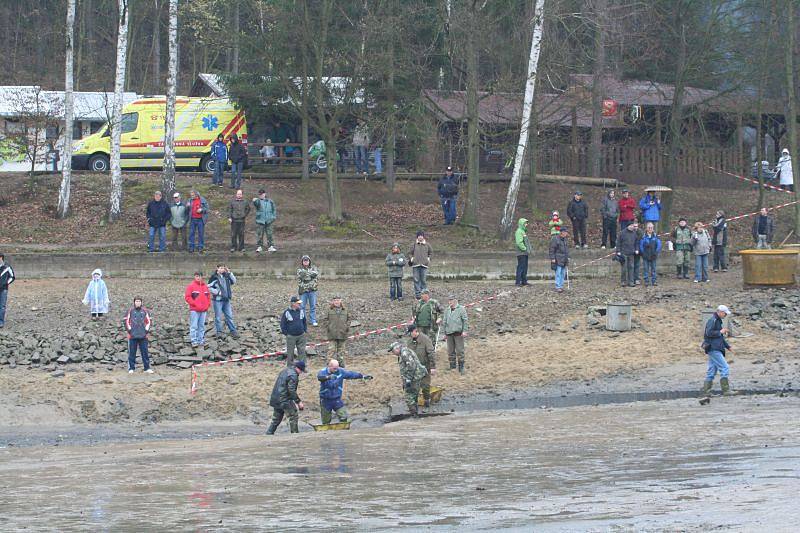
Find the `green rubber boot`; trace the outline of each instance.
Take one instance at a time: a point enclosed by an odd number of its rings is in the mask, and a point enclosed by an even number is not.
[[[731,390],[728,378],[721,378],[720,383],[722,391],[723,396],[730,396],[737,395],[739,392]]]
[[[712,388],[713,384],[713,381],[709,380],[705,380],[707,381],[704,381],[703,387],[701,391],[701,394],[705,396],[709,396],[711,393]]]
[[[297,421],[290,421],[289,424],[291,433],[297,433],[299,432],[298,423]]]
[[[677,267],[676,265],[677,278],[680,279],[682,278],[682,267],[683,266],[679,265]]]

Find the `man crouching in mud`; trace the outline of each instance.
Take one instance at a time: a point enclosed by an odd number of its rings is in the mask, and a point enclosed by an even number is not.
[[[395,342],[390,347],[388,351],[393,353],[398,356],[398,362],[400,369],[400,374],[403,381],[403,389],[408,410],[410,415],[414,417],[418,417],[418,400],[422,379],[429,374],[425,367],[420,362],[415,353],[400,342]]]
[[[270,399],[270,404],[273,408],[273,415],[271,424],[265,434],[273,435],[286,414],[289,420],[290,433],[299,433],[298,423],[299,417],[298,410],[304,410],[304,404],[297,395],[297,389],[301,373],[306,373],[306,363],[302,360],[298,360],[281,371],[276,380]]]

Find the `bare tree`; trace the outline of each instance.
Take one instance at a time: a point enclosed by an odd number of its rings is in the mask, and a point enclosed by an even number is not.
[[[154,4],[154,12],[152,18],[152,74],[151,89],[156,95],[160,91],[161,73],[161,0],[153,0]]]
[[[71,173],[72,139],[74,107],[73,81],[74,33],[74,27],[76,0],[68,0],[66,17],[65,40],[65,81],[64,104],[64,134],[62,172],[62,178],[60,187],[57,214],[58,218],[65,218],[69,211],[71,187]]]
[[[62,113],[62,103],[59,98],[44,90],[39,86],[32,87],[21,87],[10,92],[8,97],[10,106],[14,111],[16,120],[19,125],[19,129],[5,135],[14,146],[18,152],[30,165],[29,176],[33,178],[36,169],[36,165],[44,162],[44,151],[48,143],[47,134],[48,128],[57,125],[57,119]]]
[[[520,184],[522,171],[525,160],[525,151],[527,146],[534,102],[534,97],[538,67],[538,62],[541,48],[544,6],[544,0],[536,0],[532,21],[532,38],[527,71],[527,75],[519,137],[512,175],[508,190],[506,202],[501,222],[500,234],[502,239],[506,240],[510,237]]]
[[[166,104],[164,150],[164,160],[162,182],[162,191],[169,198],[175,189],[175,169],[176,165],[175,154],[175,125],[177,84],[178,36],[177,30],[178,0],[169,0],[169,32],[168,39],[169,55]]]
[[[592,121],[590,146],[591,170],[592,177],[600,177],[600,162],[602,146],[602,133],[603,129],[602,116],[602,104],[604,96],[604,81],[606,58],[606,20],[608,5],[607,0],[594,0],[593,5],[595,28],[595,52],[592,88]]]
[[[111,156],[110,160],[111,182],[111,187],[109,217],[109,223],[117,220],[121,217],[122,195],[123,197],[122,178],[120,159],[121,155],[120,151],[122,119],[123,98],[126,74],[127,45],[129,13],[129,0],[118,0],[118,25],[116,71],[115,76],[113,115],[110,125],[111,129]]]
[[[795,41],[794,8],[795,0],[788,0],[784,9],[786,28],[785,50],[786,96],[787,100],[786,104],[787,114],[785,120],[789,138],[789,150],[795,164],[798,160],[797,104],[796,99],[794,53]],[[794,235],[800,235],[800,203],[795,203]],[[797,185],[797,178],[794,178],[794,193],[795,201],[800,200],[800,192]],[[794,173],[798,175],[797,167],[793,167]]]

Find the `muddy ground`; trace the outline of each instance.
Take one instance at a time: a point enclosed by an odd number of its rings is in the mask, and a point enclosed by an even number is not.
[[[742,337],[731,340],[734,347],[731,381],[735,387],[751,389],[791,389],[800,383],[799,333],[793,322],[799,304],[797,291],[742,291],[740,270],[713,276],[711,284],[699,284],[663,278],[656,289],[621,289],[615,279],[574,280],[570,291],[556,295],[548,282],[521,289],[492,282],[451,282],[432,285],[437,298],[453,292],[466,303],[497,292],[499,299],[470,308],[471,331],[467,343],[467,375],[449,371],[443,349],[438,350],[439,369],[433,384],[446,387],[446,399],[511,398],[526,394],[574,395],[598,392],[696,390],[704,380],[705,356],[700,350],[700,311],[723,302],[744,313],[736,317]],[[9,444],[27,434],[79,433],[102,424],[151,432],[185,423],[190,432],[228,424],[245,431],[261,431],[270,414],[266,399],[282,363],[276,360],[198,369],[199,391],[189,395],[191,372],[158,365],[155,375],[127,374],[125,363],[107,364],[84,363],[42,366],[0,366],[0,434]],[[21,280],[12,287],[5,333],[92,327],[80,302],[86,280]],[[376,376],[372,382],[348,384],[347,400],[358,423],[367,424],[391,404],[397,413],[403,407],[396,360],[385,350],[397,333],[386,333],[351,342],[348,367]],[[324,303],[335,291],[342,294],[362,332],[409,319],[411,301],[389,303],[383,282],[322,281],[319,300]],[[153,314],[155,328],[188,320],[182,296],[185,281],[149,281],[116,279],[108,281],[113,306],[110,320],[118,320],[135,294],[142,295]],[[293,287],[288,283],[241,279],[236,288],[234,308],[238,318],[265,320],[280,313]],[[587,307],[625,300],[633,304],[634,330],[621,333],[606,331],[587,316]],[[318,417],[317,383],[312,374],[301,381],[300,392],[308,407],[303,418],[312,421]],[[312,373],[325,365],[324,349],[310,360]],[[324,340],[323,327],[312,328],[311,340]]]

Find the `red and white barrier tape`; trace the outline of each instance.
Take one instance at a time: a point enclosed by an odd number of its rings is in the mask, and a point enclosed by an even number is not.
[[[731,172],[718,169],[712,166],[707,165],[707,169],[708,168],[716,172],[730,176],[745,181],[760,185],[760,183],[758,180],[739,175]],[[793,194],[792,192],[770,184],[764,182],[764,187],[770,189],[786,193]]]

